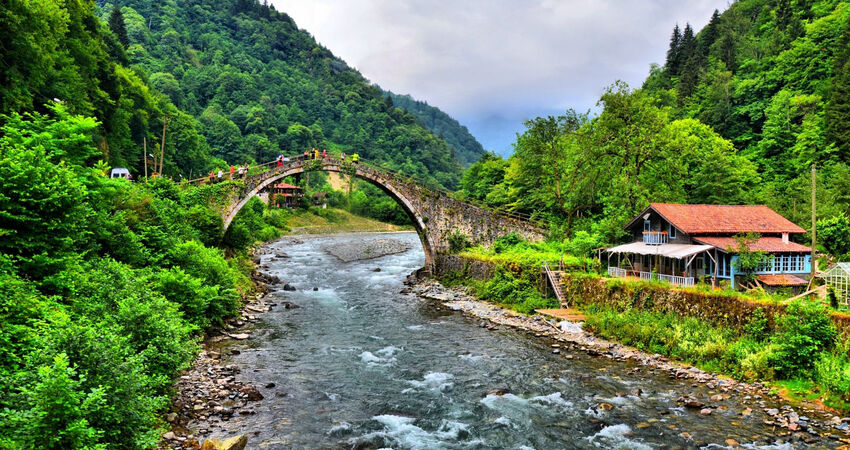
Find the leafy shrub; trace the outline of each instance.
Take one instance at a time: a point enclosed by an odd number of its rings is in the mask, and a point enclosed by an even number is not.
[[[819,359],[815,363],[815,379],[826,392],[840,396],[844,402],[850,401],[850,359],[845,352],[824,352]]]
[[[757,341],[764,341],[769,336],[770,332],[769,322],[763,308],[759,307],[754,310],[749,321],[744,327],[744,332]]]
[[[515,246],[521,242],[523,242],[522,236],[514,232],[500,237],[495,240],[491,248],[493,252],[497,254],[502,253],[508,249]]]
[[[6,411],[7,416],[2,418],[10,438],[17,442],[16,446],[23,444],[30,448],[59,449],[85,448],[98,449],[107,449],[106,444],[99,442],[104,433],[93,426],[88,418],[96,417],[106,409],[106,388],[98,387],[88,390],[83,387],[84,380],[79,378],[74,368],[69,367],[68,356],[60,353],[54,357],[52,364],[39,367],[32,383],[22,388],[22,395],[27,399],[28,409]]]
[[[777,371],[782,377],[789,378],[804,373],[813,368],[814,364],[818,359],[818,353],[833,346],[837,331],[825,307],[821,303],[798,300],[788,305],[785,313],[778,320],[779,333],[774,336],[772,341],[780,347],[774,365]]]
[[[219,295],[210,301],[207,310],[207,318],[214,322],[219,321],[227,315],[232,314],[237,310],[239,297],[238,293],[240,286],[247,284],[247,280],[239,280],[245,277],[232,268],[225,259],[221,251],[205,247],[195,240],[177,244],[171,253],[169,259],[171,263],[180,267],[188,274],[202,280],[206,285],[219,286]]]
[[[452,253],[457,253],[471,247],[471,243],[468,238],[467,235],[459,231],[456,231],[449,235],[448,239],[449,245],[449,251]]]

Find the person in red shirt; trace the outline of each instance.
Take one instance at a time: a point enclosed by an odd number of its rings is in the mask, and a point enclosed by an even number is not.
[[[327,158],[327,151],[325,148],[322,152],[322,159]]]
[[[231,165],[230,168],[230,175],[232,181],[234,179],[235,169],[233,165]]]

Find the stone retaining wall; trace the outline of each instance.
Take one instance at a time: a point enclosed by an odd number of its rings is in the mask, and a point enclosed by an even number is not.
[[[741,331],[749,322],[755,309],[762,308],[773,329],[773,316],[785,313],[785,305],[732,297],[645,284],[637,284],[580,274],[565,274],[562,279],[565,294],[570,301],[578,306],[593,304],[608,306],[620,310],[631,308],[669,313],[696,318],[712,324],[728,327]],[[832,313],[832,319],[838,329],[844,336],[850,336],[850,315],[839,313]]]

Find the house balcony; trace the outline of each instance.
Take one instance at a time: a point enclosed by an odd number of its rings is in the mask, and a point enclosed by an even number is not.
[[[668,233],[664,231],[643,231],[643,243],[649,245],[662,245],[668,243]]]
[[[654,273],[642,271],[632,271],[617,267],[609,266],[608,269],[608,275],[613,278],[620,278],[635,277],[645,281],[657,280],[666,282],[676,286],[689,287],[693,287],[695,284],[695,277],[689,277]]]

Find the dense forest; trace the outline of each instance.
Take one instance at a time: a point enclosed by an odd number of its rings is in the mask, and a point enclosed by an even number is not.
[[[594,117],[571,110],[560,116],[531,119],[515,144],[515,154],[506,161],[491,153],[465,172],[461,189],[464,196],[548,219],[557,233],[586,232],[600,240],[611,242],[621,237],[620,226],[651,201],[702,203],[764,203],[807,229],[811,228],[810,188],[812,164],[817,168],[818,215],[829,252],[838,255],[850,253],[850,231],[846,217],[850,203],[850,3],[832,0],[739,0],[722,13],[716,12],[706,27],[697,33],[688,25],[674,28],[664,66],[654,65],[642,88],[636,89],[615,81],[599,99],[600,113]]]
[[[120,6],[83,0],[8,2],[0,10],[0,62],[0,362],[0,448],[152,448],[164,427],[160,415],[169,405],[173,378],[192,361],[204,330],[233,314],[246,296],[253,295],[248,250],[253,243],[277,238],[286,228],[286,214],[254,198],[238,215],[225,234],[219,211],[234,181],[193,188],[173,182],[232,164],[273,159],[280,153],[300,153],[311,146],[360,153],[363,158],[450,188],[458,184],[462,170],[449,145],[422,126],[415,116],[393,106],[391,99],[298,28],[289,17],[253,0],[205,1],[124,1]],[[387,196],[370,202],[373,191],[355,191],[347,202],[352,210],[400,222],[399,209]],[[158,158],[165,127],[163,177],[144,178],[146,163]],[[110,167],[128,167],[138,183],[106,176]]]
[[[408,95],[401,95],[386,91],[385,92],[392,100],[394,105],[414,115],[432,132],[446,141],[452,148],[457,159],[466,167],[476,162],[484,155],[485,151],[481,144],[471,134],[468,129],[453,118],[438,108],[431,106],[426,102],[416,100]]]
[[[194,176],[212,168],[249,161],[268,161],[282,153],[300,153],[311,146],[359,154],[366,159],[453,189],[461,177],[461,168],[447,143],[420,125],[414,116],[394,107],[383,93],[297,27],[290,17],[252,0],[234,0],[225,2],[126,0],[117,9],[110,3],[97,5],[87,2],[16,3],[7,11],[0,37],[9,46],[4,49],[0,111],[46,111],[43,105],[55,99],[65,102],[72,113],[89,115],[100,121],[97,143],[100,153],[92,158],[104,158],[113,167],[128,167],[134,175],[144,174],[144,147],[152,155],[161,140],[163,124],[166,120],[164,174],[176,178]]]

